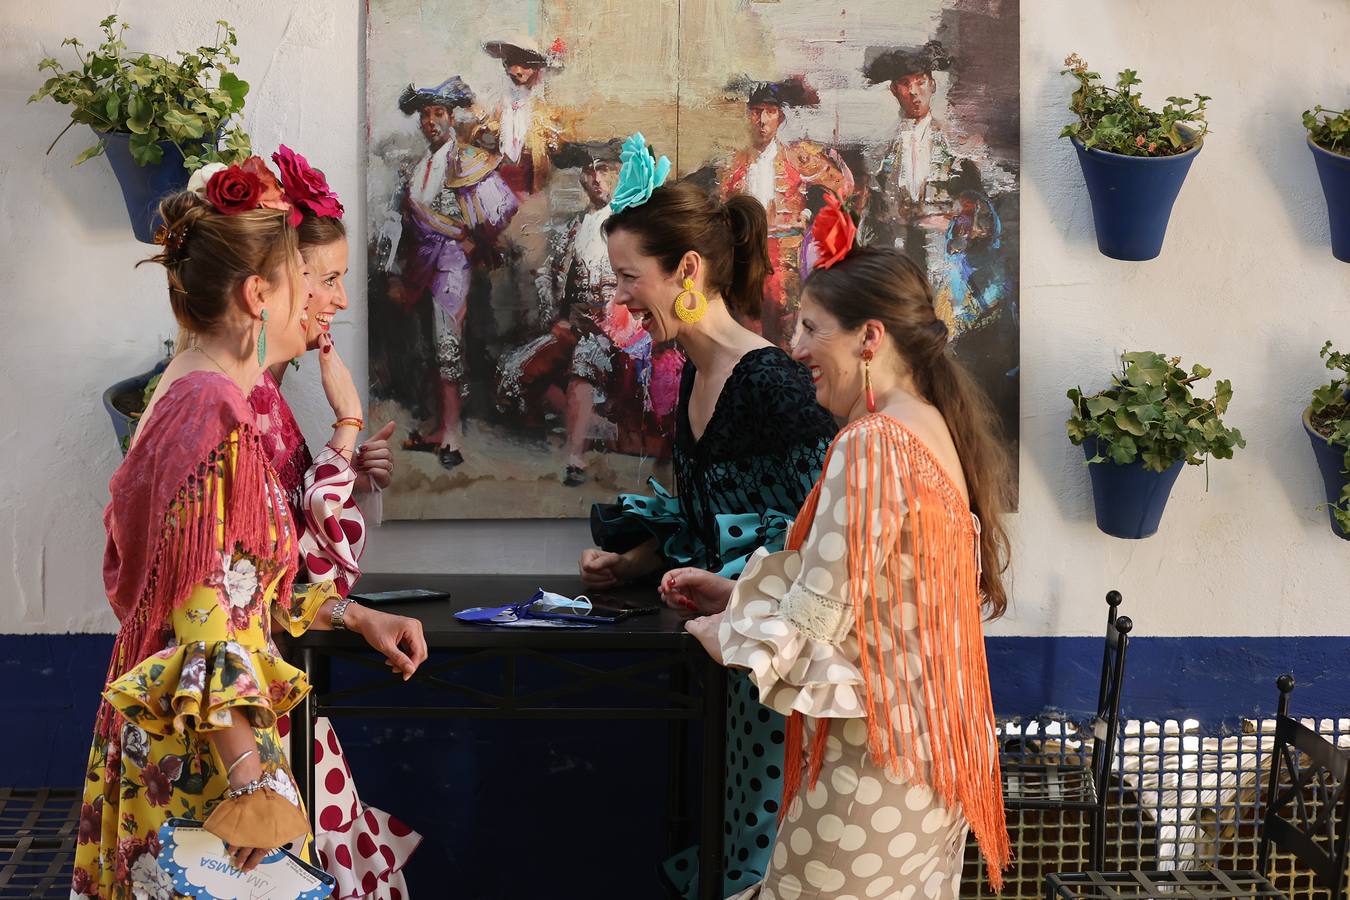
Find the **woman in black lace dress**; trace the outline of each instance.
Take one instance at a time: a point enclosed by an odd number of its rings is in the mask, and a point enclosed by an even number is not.
[[[755,198],[740,194],[723,203],[691,183],[678,182],[656,188],[645,202],[617,211],[604,225],[617,284],[616,300],[642,321],[656,343],[675,340],[685,353],[674,445],[675,496],[652,480],[653,496],[623,495],[606,520],[610,528],[594,536],[603,547],[582,553],[581,574],[589,588],[603,589],[685,565],[735,578],[757,548],[781,549],[789,522],[815,482],[837,425],[817,403],[807,370],[737,320],[757,317],[768,268],[766,212]],[[760,705],[748,678],[731,672],[729,682],[725,897],[762,880],[773,844],[781,788],[784,723],[779,715]],[[675,893],[690,898],[698,890],[697,847],[669,859],[663,869]],[[607,534],[636,532],[651,535],[633,548],[607,544]]]

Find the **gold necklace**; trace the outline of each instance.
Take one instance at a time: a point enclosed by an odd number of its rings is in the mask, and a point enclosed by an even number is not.
[[[229,378],[234,379],[214,358],[198,345],[194,345],[191,349],[195,350],[208,359],[219,370]]]

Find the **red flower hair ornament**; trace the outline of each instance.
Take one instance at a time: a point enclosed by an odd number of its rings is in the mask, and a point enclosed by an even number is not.
[[[844,205],[837,194],[831,193],[825,196],[825,206],[817,215],[812,226],[812,238],[816,253],[815,267],[830,268],[845,257],[854,248],[858,229],[850,212]]]
[[[221,214],[234,215],[258,208],[266,208],[286,211],[288,224],[295,228],[301,223],[305,211],[317,216],[342,218],[344,207],[329,187],[322,172],[309,166],[304,157],[282,144],[272,158],[282,175],[279,180],[263,159],[253,155],[239,165],[209,164],[194,172],[186,188],[205,198]]]
[[[344,208],[335,194],[330,189],[322,172],[311,167],[304,157],[284,145],[279,145],[278,151],[271,157],[281,173],[281,182],[286,198],[293,206],[291,220],[293,225],[298,225],[305,210],[316,216],[342,219]]]

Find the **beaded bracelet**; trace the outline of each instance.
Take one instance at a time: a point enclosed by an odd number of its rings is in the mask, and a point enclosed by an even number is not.
[[[336,420],[331,427],[335,429],[346,425],[350,425],[361,431],[364,427],[364,420],[358,417],[343,417]]]
[[[266,774],[261,777],[237,788],[229,790],[225,795],[225,799],[229,800],[248,795],[265,788],[276,791],[278,786],[272,776]]]

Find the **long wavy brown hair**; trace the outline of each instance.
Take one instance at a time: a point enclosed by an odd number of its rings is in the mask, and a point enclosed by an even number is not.
[[[984,614],[991,620],[1004,615],[1008,601],[1003,579],[1009,561],[1009,542],[1003,519],[1010,505],[1010,464],[996,414],[987,396],[950,352],[948,326],[936,315],[931,286],[919,267],[903,254],[893,250],[858,247],[830,268],[813,270],[802,289],[849,330],[859,330],[867,320],[880,320],[910,371],[921,396],[941,413],[953,438],[968,489],[972,509],[981,521],[982,576],[980,584]]]

